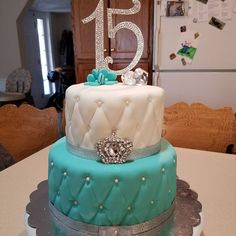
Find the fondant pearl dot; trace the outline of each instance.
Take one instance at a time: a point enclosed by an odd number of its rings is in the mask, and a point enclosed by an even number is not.
[[[88,182],[90,181],[90,177],[88,175],[86,178],[87,183]]]
[[[126,100],[125,104],[126,102],[126,105],[129,105],[130,102],[128,101],[130,100]]]
[[[67,172],[64,172],[63,175],[66,176],[67,176]]]
[[[143,181],[147,180],[146,179],[143,175],[142,180]]]
[[[100,205],[99,208],[102,209],[104,208],[103,205]]]
[[[163,166],[162,171],[163,172],[165,172],[165,168]]]
[[[57,195],[60,195],[60,192],[58,190]]]
[[[150,203],[151,203],[152,206],[154,203],[153,199]]]
[[[170,193],[171,193],[171,190],[167,191]]]
[[[51,162],[51,166],[54,166],[54,162]]]
[[[90,129],[90,126],[88,124],[87,129],[87,133]]]
[[[128,206],[127,210],[128,209],[130,211],[132,209],[131,206]]]
[[[120,182],[118,181],[120,180],[116,178],[114,181],[116,183]]]
[[[175,163],[176,162],[174,158],[173,163]]]
[[[78,201],[75,200],[74,203],[74,205],[78,205]]]
[[[98,101],[97,104],[99,107],[102,105],[102,101]]]

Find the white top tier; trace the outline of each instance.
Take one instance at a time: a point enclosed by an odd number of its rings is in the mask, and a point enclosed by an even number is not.
[[[162,127],[164,106],[164,90],[155,86],[128,86],[120,83],[113,85],[89,86],[82,84],[73,85],[66,90],[66,104],[65,108],[66,122],[66,132],[67,140],[73,147],[94,150],[96,142],[104,139],[112,134],[112,131],[116,131],[117,136],[125,139],[126,138],[133,142],[133,149],[141,149],[158,144],[161,138]]]

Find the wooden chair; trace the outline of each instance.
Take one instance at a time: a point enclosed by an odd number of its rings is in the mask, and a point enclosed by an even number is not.
[[[23,104],[19,107],[12,104],[8,104],[0,107],[0,142],[4,147],[12,156],[15,162],[17,162],[23,159],[56,141],[58,137],[58,129],[57,112],[55,108],[53,107],[45,109],[38,109],[28,104]]]
[[[196,149],[205,150],[219,152],[226,152],[229,145],[233,145],[236,144],[235,130],[236,124],[235,118],[232,108],[226,107],[219,109],[212,109],[200,103],[194,103],[190,105],[183,102],[174,104],[175,105],[165,108],[164,117],[164,123],[163,136],[168,140],[175,146]]]

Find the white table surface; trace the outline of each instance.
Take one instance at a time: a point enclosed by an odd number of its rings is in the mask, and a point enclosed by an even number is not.
[[[189,183],[192,189],[198,193],[199,199],[203,206],[204,222],[204,229],[202,235],[207,236],[236,236],[236,155],[218,153],[202,151],[180,148],[176,148],[177,154],[177,172],[179,177]],[[47,178],[47,165],[49,148],[45,148],[11,167],[1,172],[0,173],[0,236],[26,236],[24,221],[25,207],[29,201],[29,196],[36,188],[38,183]]]

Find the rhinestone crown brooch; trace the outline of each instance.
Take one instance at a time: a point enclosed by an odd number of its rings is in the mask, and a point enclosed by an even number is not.
[[[116,135],[116,132],[113,132],[110,136],[101,141],[98,141],[96,144],[97,155],[99,156],[102,162],[106,164],[110,164],[125,163],[132,150],[133,146],[132,142],[130,140],[121,138]]]

